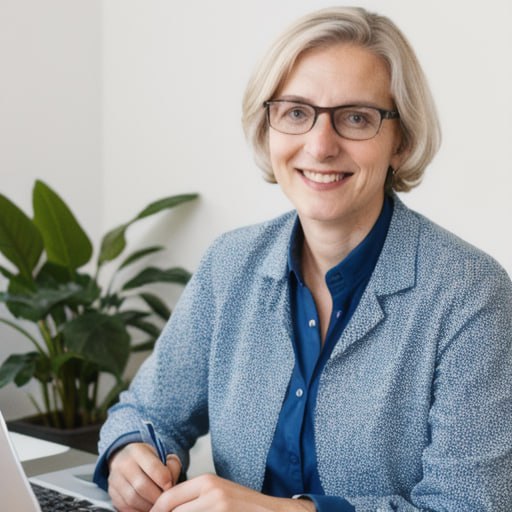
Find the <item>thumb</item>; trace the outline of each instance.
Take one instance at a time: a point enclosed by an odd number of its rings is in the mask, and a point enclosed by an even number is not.
[[[166,465],[171,475],[171,487],[177,484],[178,482],[182,467],[181,462],[179,458],[176,454],[168,454],[166,460]]]

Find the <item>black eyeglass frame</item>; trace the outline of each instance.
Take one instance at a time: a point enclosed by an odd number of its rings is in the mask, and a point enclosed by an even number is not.
[[[281,133],[292,135],[301,135],[307,133],[312,130],[316,123],[318,116],[322,113],[328,113],[331,122],[331,126],[338,136],[350,140],[369,140],[375,137],[379,133],[383,120],[388,119],[398,119],[400,116],[398,111],[384,109],[369,105],[357,104],[340,105],[331,107],[322,107],[313,105],[306,102],[293,100],[282,99],[266,100],[262,106],[265,108],[267,121],[270,126]],[[350,108],[366,108],[376,110],[380,115],[380,122],[376,132],[372,137],[361,139],[354,139],[340,134],[335,125],[334,114],[338,109],[348,109]],[[311,125],[309,129],[303,132],[293,133],[284,132],[271,125],[270,118],[270,106],[276,103],[292,103],[306,106],[312,108],[315,114]]]

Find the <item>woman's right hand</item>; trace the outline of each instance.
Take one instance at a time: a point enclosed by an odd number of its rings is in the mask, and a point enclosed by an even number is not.
[[[168,455],[166,466],[161,462],[152,446],[144,443],[133,443],[125,446],[113,454],[109,461],[108,491],[117,510],[121,512],[145,512],[149,511],[162,492],[171,488],[178,480],[181,470],[181,463],[177,455]]]

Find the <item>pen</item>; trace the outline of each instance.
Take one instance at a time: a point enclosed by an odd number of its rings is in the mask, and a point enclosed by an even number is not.
[[[166,463],[166,454],[162,443],[158,437],[154,428],[153,424],[149,421],[143,421],[144,424],[152,442],[157,452],[157,454],[161,462],[165,465]]]

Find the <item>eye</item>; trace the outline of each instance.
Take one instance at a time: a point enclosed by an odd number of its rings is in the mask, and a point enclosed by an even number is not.
[[[377,130],[380,125],[380,115],[378,110],[368,107],[358,107],[354,108],[350,107],[344,107],[335,112],[335,121],[338,132],[350,136],[356,136],[358,137],[367,132],[372,132]]]
[[[299,123],[309,119],[311,116],[311,112],[305,107],[300,105],[296,105],[286,110],[283,115],[287,120],[289,122]]]
[[[350,111],[344,113],[343,118],[343,122],[347,125],[354,127],[366,127],[369,121],[367,117],[363,112],[359,111]]]

